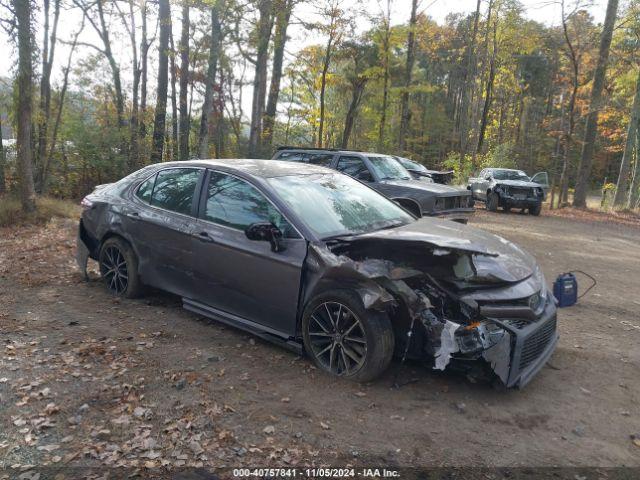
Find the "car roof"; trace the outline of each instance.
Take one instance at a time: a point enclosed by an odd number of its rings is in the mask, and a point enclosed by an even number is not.
[[[325,149],[315,148],[293,147],[289,148],[281,148],[277,150],[280,152],[293,152],[318,153],[341,154],[355,154],[367,156],[384,156],[393,157],[393,155],[381,153],[352,150],[333,149],[329,148]]]
[[[284,176],[307,175],[322,173],[329,173],[336,174],[335,170],[316,165],[310,164],[287,162],[259,159],[207,159],[205,160],[196,160],[173,162],[165,162],[156,165],[166,167],[175,167],[194,166],[214,168],[219,167],[244,173],[256,177],[266,178]]]

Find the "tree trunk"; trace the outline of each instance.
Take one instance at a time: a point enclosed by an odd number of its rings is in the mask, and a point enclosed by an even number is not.
[[[384,22],[384,29],[383,46],[384,50],[382,58],[384,63],[383,66],[383,94],[381,111],[379,123],[378,136],[378,151],[382,152],[384,149],[384,141],[386,126],[386,121],[388,101],[389,78],[390,36],[391,38],[390,16],[391,0],[387,0],[387,5],[386,16]]]
[[[139,121],[139,138],[144,139],[146,135],[146,125],[145,120],[147,105],[147,89],[148,67],[148,53],[150,44],[147,38],[147,9],[146,0],[140,0],[141,18],[141,33],[140,54],[141,58],[140,65],[140,98]]]
[[[409,127],[411,114],[409,106],[409,91],[412,80],[412,76],[415,59],[415,32],[417,17],[417,8],[418,0],[412,0],[412,7],[409,25],[409,31],[407,41],[407,54],[404,78],[404,88],[401,97],[401,112],[399,138],[399,149],[401,155],[406,151],[406,140]]]
[[[282,75],[284,51],[287,38],[287,31],[293,7],[293,0],[276,0],[276,25],[274,37],[274,44],[273,63],[271,79],[263,123],[263,142],[264,148],[271,148],[273,140],[273,132],[277,110],[277,106],[280,90],[280,86]]]
[[[248,155],[251,158],[255,158],[261,155],[262,135],[262,124],[265,108],[266,89],[267,79],[267,67],[269,56],[269,46],[273,22],[273,5],[272,0],[260,0],[259,5],[259,19],[257,27],[258,41],[255,63],[255,72],[253,84],[252,112],[250,125]]]
[[[190,33],[189,4],[189,0],[183,0],[182,17],[182,24],[180,46],[180,53],[181,65],[180,69],[179,98],[180,120],[179,131],[179,160],[187,160],[189,156],[189,143],[190,121],[188,109],[189,61],[189,39]]]
[[[3,143],[2,135],[2,131],[1,112],[0,113],[0,195],[6,194],[6,188],[5,184],[6,182],[5,175],[5,171],[6,157],[4,148]]]
[[[471,38],[468,45],[466,63],[463,76],[459,115],[460,133],[460,159],[464,158],[467,150],[469,121],[468,122],[469,99],[469,89],[473,87],[475,76],[475,48],[479,24],[481,0],[477,0],[477,5],[474,17],[474,24]]]
[[[640,123],[636,129],[635,167],[629,192],[627,204],[627,208],[631,209],[639,207],[638,203],[640,200]]]
[[[139,98],[140,74],[140,67],[138,63],[138,52],[134,6],[134,0],[129,0],[129,18],[126,17],[123,12],[119,10],[122,21],[128,32],[130,39],[132,51],[132,104],[130,116],[129,135],[129,147],[127,161],[125,166],[125,170],[130,171],[136,169],[139,163],[139,143],[138,138]]]
[[[346,115],[341,144],[341,149],[347,149],[349,140],[355,121],[357,115],[357,111],[363,95],[367,81],[366,79],[356,79],[352,87],[352,98]]]
[[[96,29],[98,32],[103,42],[104,48],[103,52],[109,63],[112,74],[115,93],[115,103],[119,128],[125,126],[124,113],[124,98],[123,94],[119,67],[113,54],[109,32],[104,13],[103,4],[104,0],[97,0],[97,5],[100,23],[101,27]]]
[[[497,53],[497,17],[494,21],[493,30],[493,49],[490,61],[489,72],[486,89],[486,94],[481,119],[477,145],[475,152],[477,154],[481,153],[485,135],[490,107],[492,100],[492,93],[495,76],[495,65]]]
[[[168,59],[169,40],[171,29],[171,21],[169,0],[159,0],[159,17],[160,27],[158,75],[156,108],[155,113],[151,162],[154,163],[161,162],[163,158],[163,151],[165,140],[165,127],[167,100],[168,80]]]
[[[628,126],[625,147],[619,173],[614,200],[614,206],[619,207],[624,206],[628,197],[627,192],[631,170],[631,163],[634,151],[637,130],[640,124],[640,71],[639,69],[636,84],[636,88]]]
[[[16,85],[18,90],[16,111],[17,123],[17,161],[22,209],[28,213],[35,211],[36,207],[35,200],[35,191],[33,175],[33,154],[31,141],[32,135],[32,77],[33,73],[32,58],[31,19],[31,1],[13,0],[13,6],[17,25],[18,47],[19,58]]]
[[[326,79],[332,53],[332,46],[333,38],[330,33],[326,48],[323,62],[323,66],[321,78],[320,101],[320,114],[317,139],[317,147],[322,148],[324,144],[324,134],[325,112]]]
[[[209,157],[209,120],[212,112],[214,88],[216,80],[221,38],[221,26],[219,18],[219,5],[216,1],[211,8],[211,33],[207,75],[205,81],[205,91],[202,109],[198,142],[198,147],[199,158],[204,159]]]
[[[78,38],[84,27],[84,21],[81,26],[74,36],[70,49],[66,67],[64,70],[62,87],[59,95],[58,108],[53,128],[52,136],[48,154],[46,157],[47,161],[43,164],[42,179],[42,193],[46,195],[48,188],[48,182],[49,166],[55,150],[58,132],[65,100],[66,93],[68,86],[68,78],[72,60],[77,44]]]
[[[37,180],[36,185],[37,189],[41,192],[43,188],[42,175],[42,170],[48,161],[46,158],[47,150],[47,136],[50,112],[51,96],[51,87],[50,80],[57,39],[57,28],[60,11],[60,0],[55,0],[53,24],[49,38],[49,0],[44,0],[44,33],[42,53],[42,73],[40,87],[40,93],[38,123],[38,148],[36,156],[36,163],[39,167],[36,176]]]
[[[171,143],[172,151],[171,157],[172,161],[179,160],[180,151],[179,153],[178,112],[177,100],[176,81],[176,61],[175,63],[176,53],[172,31],[170,37],[170,46],[171,50],[170,59],[171,96],[172,114],[171,122],[172,132],[172,139]]]
[[[582,208],[586,207],[586,199],[592,167],[599,111],[602,107],[602,91],[604,87],[605,77],[613,30],[617,14],[618,0],[608,0],[607,9],[601,39],[598,58],[593,81],[589,111],[587,115],[583,144],[577,176],[573,205]]]

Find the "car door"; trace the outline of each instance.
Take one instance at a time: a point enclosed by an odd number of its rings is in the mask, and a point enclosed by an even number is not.
[[[538,183],[542,187],[544,195],[543,199],[546,199],[547,194],[550,187],[549,182],[549,177],[547,172],[539,172],[531,177],[531,182]]]
[[[142,183],[134,193],[135,209],[126,213],[128,223],[124,228],[130,235],[139,258],[139,270],[143,283],[183,296],[188,295],[193,286],[192,257],[192,236],[196,221],[195,214],[204,168],[165,168]]]
[[[341,155],[338,159],[336,166],[337,170],[361,181],[370,183],[374,182],[374,178],[373,174],[369,169],[363,159],[358,156],[352,155]]]
[[[288,335],[295,335],[302,265],[306,256],[307,242],[258,188],[244,179],[224,172],[209,170],[201,198],[198,226],[193,236],[194,248],[194,279],[197,286],[194,292],[195,299],[223,312],[260,324]],[[282,231],[284,251],[273,252],[269,242],[249,240],[244,232],[248,226],[260,222],[271,222]]]
[[[486,193],[490,183],[489,179],[491,176],[491,170],[486,169],[482,171],[477,179],[477,183],[476,183],[474,195],[478,198],[486,201],[487,197]]]

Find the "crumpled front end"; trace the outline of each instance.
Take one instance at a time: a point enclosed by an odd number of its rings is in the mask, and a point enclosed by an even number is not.
[[[471,376],[496,377],[507,387],[524,387],[542,367],[554,351],[558,338],[556,326],[556,309],[553,297],[547,290],[544,276],[529,256],[513,245],[511,258],[505,251],[498,254],[455,248],[422,241],[403,241],[393,237],[373,238],[369,237],[342,238],[327,247],[312,245],[310,257],[319,264],[315,274],[316,283],[328,276],[352,279],[358,287],[365,307],[388,311],[393,321],[397,356],[425,361],[436,370],[452,369],[462,371]]]

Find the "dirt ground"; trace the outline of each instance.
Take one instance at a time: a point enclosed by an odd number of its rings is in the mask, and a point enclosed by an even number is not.
[[[590,223],[581,218],[544,214],[540,217],[479,211],[472,223],[514,241],[531,251],[542,265],[549,284],[561,272],[580,269],[596,277],[598,285],[574,307],[559,310],[560,344],[549,365],[522,391],[500,391],[457,375],[429,371],[416,364],[393,363],[385,377],[364,386],[334,379],[316,370],[308,360],[231,328],[209,321],[182,309],[178,298],[156,292],[140,300],[119,300],[110,296],[98,280],[82,281],[74,263],[75,221],[54,220],[45,227],[0,228],[0,466],[27,470],[34,465],[159,467],[335,465],[360,464],[427,466],[640,466],[640,441],[634,443],[632,435],[640,435],[640,226],[600,221]],[[580,277],[582,291],[590,283]]]

